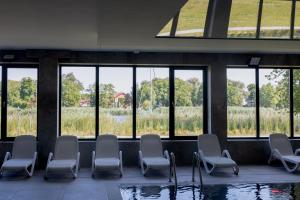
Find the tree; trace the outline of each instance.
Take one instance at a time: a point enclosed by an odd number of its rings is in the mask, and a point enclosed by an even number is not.
[[[254,84],[249,84],[247,87],[247,93],[246,104],[248,107],[252,107],[256,105],[256,85]]]
[[[176,90],[175,99],[175,105],[178,106],[192,106],[192,85],[188,83],[188,82],[178,78],[176,78],[175,81],[175,92]]]
[[[62,88],[63,86],[62,95],[62,106],[69,107],[76,106],[80,105],[79,104],[81,96],[81,93],[84,88],[82,84],[79,80],[77,80],[73,73],[67,73],[69,74],[64,74],[62,78]]]
[[[108,108],[112,106],[113,106],[114,102],[114,96],[116,93],[114,89],[114,88],[113,84],[100,84],[100,102],[99,102],[101,107],[104,108]]]
[[[25,77],[27,78],[23,78],[20,83],[20,97],[22,102],[23,100],[23,106],[20,107],[31,107],[35,104],[36,100],[36,93],[37,95],[36,86],[36,81],[29,77]]]
[[[228,80],[227,85],[227,90],[228,106],[243,106],[245,98],[246,95],[244,90],[245,86],[244,83],[240,82],[241,81],[236,81]]]
[[[124,104],[125,109],[127,107],[131,107],[132,103],[132,95],[130,93],[126,93],[125,95]]]
[[[278,100],[276,92],[276,88],[270,83],[266,84],[264,84],[260,89],[260,106],[265,107],[271,107],[275,108],[278,102]]]
[[[203,86],[201,82],[200,82],[198,78],[192,78],[188,80],[188,83],[190,83],[192,87],[191,98],[193,107],[194,106],[199,106],[203,104]]]

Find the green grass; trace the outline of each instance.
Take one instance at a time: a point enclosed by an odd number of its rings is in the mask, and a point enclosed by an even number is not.
[[[9,107],[8,106],[7,115],[7,125],[8,137],[14,137],[20,135],[26,134],[35,135],[36,137],[37,129],[37,114],[36,109],[20,109]]]
[[[228,137],[256,137],[256,120],[255,109],[254,107],[250,108],[246,107],[228,107],[228,119],[227,117],[228,125]],[[289,113],[287,110],[283,109],[276,110],[272,108],[260,108],[260,136],[267,136],[271,133],[283,133],[288,134],[290,133],[289,128],[290,124],[289,123],[290,119],[289,118]]]
[[[69,134],[76,135],[83,138],[95,137],[95,108],[63,108],[61,126],[63,134]],[[110,133],[115,134],[121,137],[132,137],[132,111],[129,109],[101,109],[100,116],[100,133]],[[228,137],[252,137],[256,135],[255,108],[243,107],[228,107]],[[169,108],[161,108],[153,111],[153,112],[137,110],[137,135],[139,136],[148,133],[156,133],[161,135],[167,137],[169,133]],[[189,135],[200,135],[203,131],[203,124],[202,107],[176,107],[175,114],[175,134],[179,136]],[[8,113],[7,117],[8,122],[7,127],[9,136],[13,137],[18,135],[27,134],[36,135],[37,125],[37,121],[36,110],[19,110],[15,108],[8,108]],[[260,128],[261,136],[267,136],[271,133],[276,132],[289,134],[290,119],[288,111],[283,109],[277,110],[270,108],[260,108]],[[295,135],[300,136],[300,115],[295,115]],[[117,119],[121,116],[121,120]]]
[[[66,135],[76,135],[80,137],[87,138],[94,137],[95,129],[95,108],[62,108],[62,118],[61,125],[62,133]],[[101,108],[99,118],[100,118],[99,123],[100,133],[110,133],[115,134],[121,137],[132,137],[132,111],[129,109],[105,109]],[[169,133],[169,108],[158,108],[151,112],[149,111],[137,110],[136,125],[137,135],[140,136],[147,133],[157,133],[164,137],[168,137]],[[176,135],[180,136],[183,135],[199,135],[202,131],[203,127],[202,118],[202,107],[193,108],[189,107],[180,107],[176,109]],[[122,120],[118,121],[121,116]]]
[[[181,10],[178,23],[177,29],[178,31],[196,29],[203,29],[205,25],[205,21],[206,17],[208,1],[206,0],[189,0],[184,6]],[[290,27],[291,5],[291,1],[285,0],[265,0],[264,2],[262,18],[261,27],[282,26]],[[230,20],[229,25],[230,28],[237,27],[256,27],[257,23],[258,8],[258,4],[259,0],[233,0],[230,16]],[[233,30],[228,32],[228,38],[255,38],[255,31],[251,30]],[[268,30],[261,32],[260,37],[264,38],[281,37],[289,37],[289,31],[277,30]],[[171,27],[171,23],[168,23],[161,31],[160,33],[170,32]],[[188,33],[180,36],[194,36],[198,37],[203,35],[203,33]],[[296,26],[300,26],[300,15],[296,14]],[[298,4],[296,12],[300,12],[300,7]]]

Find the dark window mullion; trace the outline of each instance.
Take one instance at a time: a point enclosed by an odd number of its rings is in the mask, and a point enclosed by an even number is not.
[[[174,68],[169,68],[169,138],[171,138],[171,139],[175,137],[175,77]]]
[[[255,70],[255,74],[256,86],[256,137],[259,138],[260,136],[260,110],[259,93],[260,93],[259,88],[259,68],[258,66]]]
[[[7,104],[7,68],[4,66],[2,66],[2,92],[1,90],[2,98],[1,96],[2,100],[1,105],[2,106],[1,113],[1,139],[4,140],[7,138]]]
[[[97,137],[100,133],[99,129],[100,127],[99,122],[100,124],[99,115],[99,110],[100,112],[99,104],[100,106],[99,101],[99,82],[100,84],[99,76],[100,78],[99,73],[99,68],[101,67],[97,66],[96,67],[96,78],[95,93],[96,91],[95,98],[96,98],[95,101],[95,105],[96,117],[95,122],[96,120],[95,129],[95,135],[96,139]]]
[[[132,134],[133,139],[136,139],[136,106],[137,108],[136,101],[136,66],[134,66],[133,69],[133,76],[132,93],[132,128],[133,134],[132,132],[133,136]]]
[[[263,0],[260,0],[259,5],[258,15],[257,22],[257,23],[256,38],[258,39],[260,35],[261,22],[263,7]]]
[[[290,32],[290,39],[293,39],[294,37],[294,31],[295,17],[296,1],[297,0],[292,0],[292,6],[291,4],[292,8],[291,13],[291,17]]]
[[[202,69],[203,83],[202,85],[203,89],[203,109],[202,113],[203,117],[203,134],[208,134],[208,111],[207,107],[208,109],[207,103],[208,105],[207,100],[207,71],[205,68],[203,71]]]
[[[290,135],[293,139],[294,135],[294,95],[293,82],[294,84],[293,77],[293,69],[290,69],[289,76],[289,88],[290,108],[289,106],[290,110]]]

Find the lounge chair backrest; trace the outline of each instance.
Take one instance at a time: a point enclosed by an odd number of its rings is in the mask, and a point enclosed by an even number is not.
[[[36,152],[36,148],[37,144],[36,141],[36,137],[29,135],[23,135],[21,136],[17,136],[14,141],[12,153],[12,158],[19,159],[31,158],[32,159],[35,152]]]
[[[202,150],[204,154],[204,156],[219,156],[221,155],[221,151],[219,141],[216,135],[212,134],[206,134],[198,136],[198,150]]]
[[[163,155],[162,143],[159,135],[153,134],[145,134],[147,135],[142,135],[140,141],[140,150],[142,151],[143,157],[162,157]]]
[[[69,136],[61,136],[57,138],[55,148],[54,158],[58,160],[78,159],[77,158],[77,154],[79,150],[77,137],[67,135]]]
[[[294,155],[292,147],[288,138],[285,134],[271,134],[269,137],[269,142],[271,150],[278,149],[280,153],[280,154],[285,155]]]
[[[98,136],[96,143],[96,158],[108,158],[113,157],[118,158],[119,156],[119,147],[118,140],[117,136],[108,134],[106,135],[102,135]]]

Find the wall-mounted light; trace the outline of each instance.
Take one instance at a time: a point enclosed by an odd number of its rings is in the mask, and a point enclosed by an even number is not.
[[[3,56],[3,60],[11,60],[15,59],[15,55],[11,54],[7,54]]]
[[[249,62],[248,66],[255,67],[260,65],[261,58],[259,57],[252,57]]]

